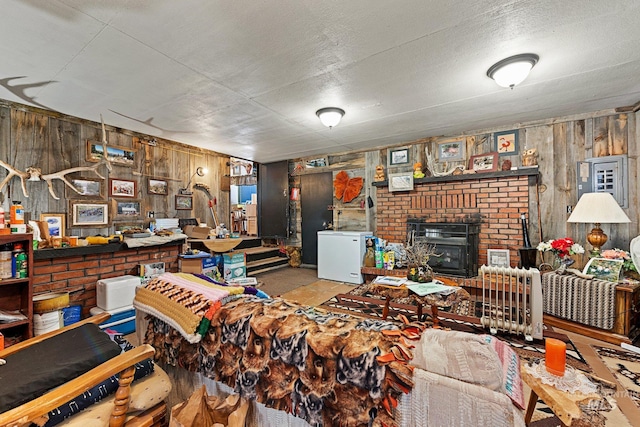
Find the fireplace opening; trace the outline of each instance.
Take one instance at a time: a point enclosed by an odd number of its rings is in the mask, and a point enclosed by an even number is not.
[[[426,242],[435,246],[435,251],[440,256],[432,256],[428,263],[435,272],[449,275],[465,277],[476,277],[478,270],[478,250],[480,223],[428,223],[418,219],[408,219],[407,228],[408,233],[415,232],[415,239]]]

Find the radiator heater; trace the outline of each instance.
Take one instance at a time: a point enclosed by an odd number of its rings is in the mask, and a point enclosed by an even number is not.
[[[489,329],[492,334],[496,334],[500,330],[508,333],[524,335],[527,341],[543,338],[543,304],[540,271],[534,268],[527,269],[506,267],[491,267],[483,265],[479,268],[482,279],[482,311],[481,322],[484,327]]]

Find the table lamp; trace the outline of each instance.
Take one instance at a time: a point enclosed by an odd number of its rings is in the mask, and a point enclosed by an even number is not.
[[[600,227],[601,223],[629,223],[630,220],[613,196],[609,193],[603,192],[583,193],[567,221],[570,223],[594,223],[595,227],[587,234],[587,241],[593,246],[592,255],[599,256],[601,247],[605,244],[608,238]]]

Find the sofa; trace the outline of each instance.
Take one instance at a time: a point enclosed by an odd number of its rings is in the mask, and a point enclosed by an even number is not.
[[[180,398],[184,399],[203,383],[210,394],[223,395],[235,393],[252,401],[247,425],[311,426],[352,425],[404,426],[459,425],[524,426],[522,409],[523,401],[518,357],[507,345],[490,336],[426,328],[424,324],[407,322],[400,324],[331,312],[281,299],[261,298],[235,291],[208,305],[199,296],[190,294],[204,278],[180,286],[189,277],[165,275],[160,281],[138,291],[134,305],[137,309],[137,329],[140,341],[154,346],[156,360],[185,392]],[[177,301],[188,301],[193,310],[178,310]],[[195,322],[202,314],[202,322]]]

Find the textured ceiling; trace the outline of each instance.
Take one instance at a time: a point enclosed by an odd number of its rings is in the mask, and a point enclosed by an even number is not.
[[[106,124],[257,161],[266,162],[396,144],[431,136],[458,134],[466,130],[509,127],[518,123],[633,105],[640,99],[640,5],[638,1],[529,0],[525,1],[470,0],[276,0],[266,1],[162,0],[144,1],[106,0],[0,0],[0,98],[48,109],[98,122],[102,113]],[[526,81],[512,90],[500,88],[485,74],[493,63],[513,54],[535,52],[541,59]],[[342,123],[331,130],[322,126],[314,111],[330,105],[347,111]]]

